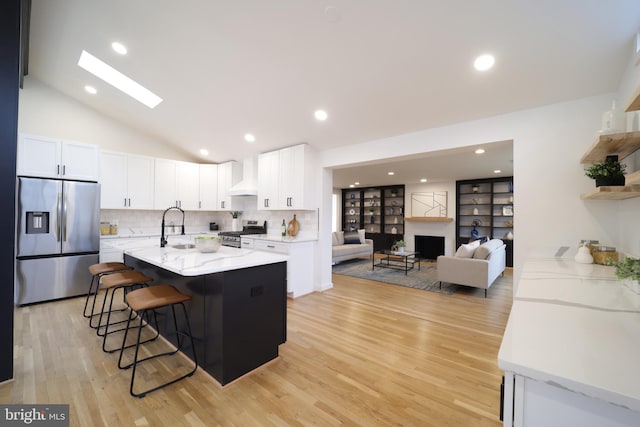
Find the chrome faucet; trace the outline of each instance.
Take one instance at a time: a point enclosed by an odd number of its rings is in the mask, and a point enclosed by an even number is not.
[[[176,209],[182,212],[182,218],[181,235],[185,235],[184,223],[185,215],[184,211],[181,208],[173,206],[168,208],[163,212],[161,227],[161,236],[160,247],[165,247],[167,243],[167,239],[165,237],[165,216],[166,214],[169,210]]]

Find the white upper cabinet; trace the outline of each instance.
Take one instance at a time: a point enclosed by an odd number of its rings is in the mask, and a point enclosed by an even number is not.
[[[177,194],[178,206],[184,210],[195,210],[199,209],[200,201],[200,188],[199,165],[200,164],[184,162],[177,162],[176,172],[177,170]]]
[[[179,207],[185,210],[197,210],[199,205],[199,164],[163,159],[155,159],[155,175],[154,208],[163,210],[172,207]]]
[[[101,209],[153,209],[154,183],[154,159],[146,156],[131,155],[117,152],[102,151],[101,156],[100,178],[101,188]]]
[[[280,155],[279,150],[262,154],[258,158],[258,186],[257,197],[258,209],[266,210],[277,209],[278,203],[279,157]]]
[[[259,155],[258,168],[258,209],[267,210],[304,210],[317,208],[313,188],[313,152],[307,144],[303,144]]]
[[[154,197],[154,209],[163,210],[172,207],[176,207],[178,203],[177,194],[177,168],[176,161],[164,159],[155,159]]]
[[[233,210],[233,199],[228,193],[229,189],[240,181],[242,176],[242,169],[240,163],[234,161],[218,164],[218,174],[217,190],[218,201],[216,210],[228,211]]]
[[[217,209],[218,193],[218,165],[214,164],[199,164],[200,200],[199,206],[201,210],[207,210],[212,211]]]
[[[99,181],[99,160],[100,154],[99,147],[95,145],[37,136],[21,134],[19,138],[17,175],[50,178],[59,178],[89,181]]]

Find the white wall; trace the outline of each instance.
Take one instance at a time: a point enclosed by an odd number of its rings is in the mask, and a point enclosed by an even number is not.
[[[18,130],[22,133],[59,138],[100,145],[104,149],[178,160],[198,162],[183,151],[129,127],[90,108],[35,79],[27,77],[24,82],[24,88],[20,91],[19,104],[19,117]]]
[[[618,214],[620,242],[619,246],[627,253],[636,257],[640,257],[640,229],[637,225],[640,212],[640,198],[635,198],[617,202],[616,206],[619,211]],[[640,55],[632,54],[618,90],[618,98],[620,101],[621,108],[623,108],[632,95],[640,86]],[[637,152],[625,162],[633,168],[630,170],[640,170],[640,152]]]
[[[405,222],[405,227],[404,238],[407,243],[408,250],[414,250],[414,235],[441,236],[445,237],[445,255],[453,255],[456,249],[455,223],[456,211],[456,187],[455,182],[444,182],[440,183],[430,183],[405,185],[405,216],[411,216],[411,194],[417,192],[447,191],[447,217],[455,219],[451,222]]]
[[[463,123],[325,151],[321,153],[321,166],[328,168],[369,160],[375,160],[510,139],[514,141],[514,262],[516,281],[522,264],[531,248],[544,246],[555,247],[566,245],[575,247],[580,239],[595,239],[627,250],[618,227],[618,202],[581,200],[579,195],[593,188],[594,182],[583,175],[584,166],[579,163],[582,154],[594,143],[601,121],[602,113],[610,108],[613,94],[607,94]],[[624,230],[635,226],[629,215],[622,218]],[[330,230],[320,229],[320,235],[330,235]]]

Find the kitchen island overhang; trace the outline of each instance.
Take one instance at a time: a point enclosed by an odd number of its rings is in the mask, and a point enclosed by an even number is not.
[[[250,250],[225,247],[214,253],[201,253],[193,249],[176,249],[169,247],[148,247],[125,250],[124,260],[126,264],[155,279],[151,285],[165,283],[173,285],[181,292],[191,295],[192,299],[186,304],[195,340],[195,353],[201,366],[223,386],[278,356],[279,345],[286,341],[286,311],[287,295],[286,270],[287,256]],[[172,317],[159,311],[160,332],[173,330]],[[194,348],[187,347],[182,350],[189,358],[194,359]],[[175,336],[163,335],[176,346]],[[180,330],[184,325],[178,324]]]

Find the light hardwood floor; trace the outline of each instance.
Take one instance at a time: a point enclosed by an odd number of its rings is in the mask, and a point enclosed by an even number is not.
[[[0,385],[0,403],[69,403],[72,426],[310,426],[352,425],[357,426],[499,426],[499,387],[502,373],[497,366],[497,354],[511,306],[512,294],[511,275],[509,271],[489,290],[489,298],[485,299],[481,290],[460,287],[452,296],[337,275],[333,276],[334,288],[322,293],[316,293],[288,302],[288,341],[280,347],[280,357],[223,388],[200,369],[194,376],[140,399],[131,397],[128,392],[130,372],[117,369],[117,355],[102,353],[98,339],[81,314],[83,299],[78,298],[24,307],[15,309],[15,380]],[[146,380],[180,371],[184,360],[156,361],[142,370]]]

